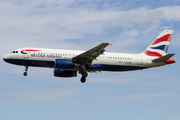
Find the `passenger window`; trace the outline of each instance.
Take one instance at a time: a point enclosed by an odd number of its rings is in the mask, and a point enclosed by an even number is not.
[[[15,52],[18,53],[18,51]]]

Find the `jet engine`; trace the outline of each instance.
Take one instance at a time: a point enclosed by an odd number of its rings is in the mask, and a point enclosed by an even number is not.
[[[64,70],[60,69],[54,68],[54,76],[57,77],[76,77],[77,75],[77,71]]]
[[[56,59],[55,62],[55,68],[64,69],[78,69],[79,68],[79,64],[77,64],[69,60],[63,59]]]

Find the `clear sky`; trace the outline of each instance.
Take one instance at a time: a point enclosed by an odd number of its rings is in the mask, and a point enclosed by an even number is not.
[[[180,0],[86,0],[0,0],[0,57],[1,55],[0,64],[0,119],[5,120],[95,120],[180,120],[180,81],[179,64],[180,56],[179,52],[180,42]],[[177,60],[175,64],[143,70],[128,72],[112,72],[90,73],[85,84],[80,83],[81,74],[74,78],[57,78],[53,76],[53,69],[43,68],[36,68],[30,67],[28,73],[28,77],[23,77],[24,67],[12,65],[5,63],[2,58],[6,54],[17,48],[26,47],[53,48],[81,50],[87,50],[103,42],[108,42],[113,40],[112,46],[107,46],[106,51],[112,52],[133,53],[140,53],[165,29],[174,30],[168,53],[176,53],[173,59]]]

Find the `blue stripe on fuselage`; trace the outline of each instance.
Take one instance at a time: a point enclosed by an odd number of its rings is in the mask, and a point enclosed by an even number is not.
[[[102,70],[103,71],[127,71],[138,70],[145,69],[145,67],[132,66],[120,65],[106,65],[102,64],[104,65],[100,64],[104,67]]]
[[[4,59],[4,61],[5,61],[12,64],[26,66],[42,67],[49,67],[53,68],[54,66],[54,62],[52,61],[47,61],[33,60],[28,60],[14,59]]]
[[[12,64],[26,66],[41,67],[47,67],[54,68],[54,61],[48,61],[32,60],[28,60],[12,59],[4,59],[4,61],[5,61]],[[94,64],[95,66],[98,65],[96,66],[101,66],[103,67],[99,69],[99,70],[104,71],[127,71],[136,70],[145,69],[145,67],[131,66],[117,65],[113,65],[99,64],[101,65],[97,64]],[[97,69],[93,67],[91,68],[93,69],[89,68],[89,69],[87,67],[87,70],[92,70],[98,71],[98,69]]]

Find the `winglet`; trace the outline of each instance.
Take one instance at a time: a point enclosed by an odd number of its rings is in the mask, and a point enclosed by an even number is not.
[[[110,41],[109,44],[111,46],[113,41]]]

